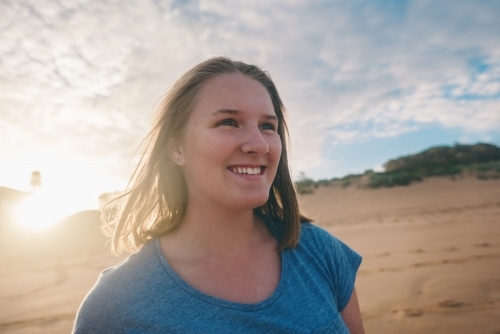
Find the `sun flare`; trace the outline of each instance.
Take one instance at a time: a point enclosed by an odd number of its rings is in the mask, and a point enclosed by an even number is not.
[[[59,221],[75,213],[86,210],[98,210],[99,201],[99,195],[106,192],[110,192],[126,188],[126,179],[106,173],[105,168],[94,161],[80,157],[42,148],[37,148],[12,153],[0,157],[0,166],[8,168],[0,176],[0,185],[26,192],[30,191],[29,184],[34,191],[29,195],[13,209],[18,223],[29,230],[41,230],[49,228]]]
[[[16,211],[16,215],[20,223],[25,227],[34,230],[39,230],[47,228],[65,217],[68,213],[54,200],[47,194],[41,191],[34,193],[19,204]]]

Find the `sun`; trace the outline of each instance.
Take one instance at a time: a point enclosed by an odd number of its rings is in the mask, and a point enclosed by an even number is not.
[[[34,193],[21,202],[16,209],[16,217],[20,224],[26,228],[33,230],[39,230],[46,229],[65,217],[67,214],[66,210],[61,208],[56,201],[52,200],[50,196],[42,191],[34,192]]]
[[[86,158],[40,148],[16,152],[9,155],[0,156],[0,166],[7,168],[0,176],[0,185],[26,192],[33,190],[27,197],[14,208],[17,222],[27,229],[36,230],[41,230],[49,228],[66,217],[82,211],[99,209],[99,194],[125,189],[127,181],[122,177],[112,175],[94,159]],[[29,177],[31,173],[31,183]],[[27,187],[31,184],[31,189]]]

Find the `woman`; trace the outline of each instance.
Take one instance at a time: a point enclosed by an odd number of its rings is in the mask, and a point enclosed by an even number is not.
[[[86,297],[78,313],[74,333],[349,333],[364,333],[354,285],[355,275],[362,258],[344,244],[323,230],[311,224],[299,211],[297,197],[287,163],[287,130],[284,107],[274,84],[267,73],[255,66],[220,57],[202,62],[182,76],[165,97],[149,139],[146,152],[135,174],[122,211],[114,228],[112,247],[115,252],[139,250],[122,263],[104,271],[96,284]]]

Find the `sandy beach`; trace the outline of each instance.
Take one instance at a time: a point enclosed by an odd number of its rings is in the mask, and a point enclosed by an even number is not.
[[[500,333],[500,225],[500,180],[478,180],[474,178],[459,178],[455,180],[443,177],[427,179],[407,187],[376,189],[360,189],[353,186],[344,189],[339,185],[319,188],[312,194],[302,196],[304,210],[315,218],[317,223],[348,244],[364,257],[356,282],[366,333]],[[29,232],[11,226],[3,220],[0,238],[0,333],[70,333],[78,306],[103,269],[122,261],[126,256],[114,257],[106,252],[106,240],[97,229],[98,220],[89,213],[84,224],[57,226],[45,231]]]

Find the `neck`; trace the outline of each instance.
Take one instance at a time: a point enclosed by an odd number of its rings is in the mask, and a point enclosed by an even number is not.
[[[184,219],[178,228],[165,236],[164,239],[168,239],[168,242],[178,250],[182,248],[193,255],[202,254],[235,255],[234,252],[244,252],[253,247],[269,234],[265,225],[259,217],[255,216],[251,209],[229,211],[222,208],[209,205],[205,206],[198,203],[190,203]]]

